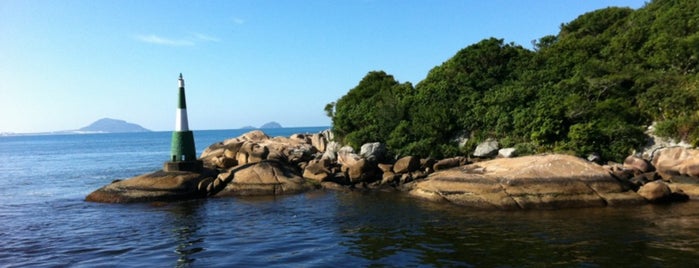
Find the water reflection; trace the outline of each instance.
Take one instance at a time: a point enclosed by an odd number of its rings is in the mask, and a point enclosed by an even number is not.
[[[360,194],[338,195],[338,212],[335,216],[337,227],[345,238],[343,244],[347,249],[347,254],[367,260],[370,265],[385,266],[409,266],[418,265],[441,266],[539,266],[543,264],[569,266],[659,266],[682,263],[697,263],[699,241],[695,233],[699,233],[699,212],[688,215],[675,207],[643,206],[639,207],[576,209],[548,211],[475,211],[443,204],[434,204],[399,196]],[[688,204],[691,208],[696,208],[698,204]]]
[[[173,236],[176,241],[176,247],[174,251],[178,258],[174,267],[190,267],[196,260],[193,255],[204,250],[200,245],[204,242],[203,236],[197,233],[201,228],[200,224],[205,219],[202,217],[205,207],[203,204],[204,200],[194,200],[176,203],[168,205],[165,209],[170,213],[172,225],[171,228]]]

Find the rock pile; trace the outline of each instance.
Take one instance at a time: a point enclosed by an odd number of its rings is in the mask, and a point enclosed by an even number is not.
[[[205,167],[202,173],[172,173],[160,171],[112,183],[93,192],[85,199],[98,202],[135,202],[230,196],[295,194],[319,188],[352,190],[357,189],[393,189],[407,192],[413,196],[436,201],[444,201],[473,208],[520,209],[540,209],[618,205],[685,200],[690,196],[699,196],[699,159],[699,151],[685,148],[672,148],[657,150],[652,160],[631,156],[623,163],[604,166],[576,157],[565,155],[543,155],[516,157],[513,149],[499,149],[496,141],[490,141],[480,148],[479,155],[496,159],[473,162],[468,157],[457,157],[437,160],[407,156],[396,159],[388,156],[385,145],[378,143],[365,144],[357,154],[352,147],[344,146],[332,140],[332,133],[328,131],[314,134],[295,134],[288,137],[270,137],[261,131],[256,130],[211,145],[199,156]]]

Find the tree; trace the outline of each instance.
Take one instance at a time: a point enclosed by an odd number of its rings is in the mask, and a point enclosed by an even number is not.
[[[382,71],[371,71],[357,85],[335,103],[326,105],[326,112],[332,115],[333,129],[338,138],[347,144],[357,148],[366,142],[386,142],[391,132],[405,116],[405,102],[413,90],[411,83],[400,83],[391,76]],[[334,113],[329,113],[334,106]]]
[[[326,105],[326,113],[333,118],[333,128],[340,137],[355,147],[370,141],[386,142],[394,154],[443,157],[469,153],[477,143],[488,138],[498,138],[503,145],[524,148],[529,152],[560,150],[582,156],[596,152],[607,160],[620,161],[634,149],[644,144],[646,138],[643,130],[653,122],[657,122],[656,134],[699,144],[699,2],[692,0],[655,0],[638,10],[612,7],[589,12],[562,26],[559,34],[545,36],[533,42],[534,51],[496,38],[489,38],[463,48],[442,64],[430,70],[426,78],[413,87],[410,83],[400,84],[384,72],[370,72],[359,84],[334,104]],[[468,138],[465,148],[458,148],[456,138]]]

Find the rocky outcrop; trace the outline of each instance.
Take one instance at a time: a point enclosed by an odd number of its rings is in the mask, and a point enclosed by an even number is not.
[[[416,184],[410,194],[419,197],[435,201],[445,201],[468,207],[484,209],[546,209],[580,207],[597,207],[611,205],[639,204],[646,202],[641,196],[626,188],[605,169],[598,165],[573,156],[563,155],[541,155],[515,158],[502,158],[436,172]]]
[[[201,182],[213,180],[218,174],[216,170],[206,169],[202,173],[188,172],[169,172],[159,171],[142,175],[125,180],[118,180],[91,193],[86,197],[86,201],[110,203],[132,203],[137,202],[170,201],[202,198],[207,196],[206,189],[200,187]]]
[[[309,161],[318,150],[310,144],[312,139],[308,136],[299,134],[288,137],[279,137],[271,138],[258,129],[244,134],[239,137],[226,140],[212,145],[205,149],[200,158],[204,163],[205,166],[224,169],[239,165],[243,165],[269,159],[296,164]]]
[[[120,203],[177,200],[209,197],[295,194],[319,188],[350,191],[354,190],[389,189],[408,192],[413,196],[438,201],[445,201],[469,207],[488,209],[543,209],[633,204],[685,200],[690,196],[699,196],[699,163],[696,159],[699,152],[683,148],[658,150],[652,162],[632,155],[622,163],[604,167],[573,156],[561,155],[547,155],[515,157],[507,150],[503,149],[498,159],[472,163],[470,158],[458,157],[443,159],[423,159],[413,156],[406,156],[395,159],[387,159],[386,146],[380,143],[365,144],[358,155],[351,147],[330,140],[331,132],[312,134],[295,134],[288,137],[270,137],[261,131],[254,130],[237,137],[213,144],[204,150],[200,158],[205,167],[201,172],[168,172],[160,171],[109,184],[88,195],[87,201]],[[485,142],[482,156],[494,157],[497,152],[497,141]]]
[[[218,196],[269,195],[294,194],[316,188],[316,184],[301,177],[301,169],[306,166],[318,151],[312,144],[313,136],[302,134],[293,135],[287,138],[283,137],[271,138],[258,129],[237,137],[214,144],[205,149],[200,158],[206,166],[202,172],[171,172],[159,171],[112,183],[95,191],[86,197],[87,201],[117,203],[178,200]],[[316,138],[315,143],[323,143]]]

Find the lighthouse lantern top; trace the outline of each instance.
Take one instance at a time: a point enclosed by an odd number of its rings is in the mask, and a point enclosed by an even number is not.
[[[182,75],[180,72],[178,81],[179,83],[179,87],[182,88],[184,87],[184,80]]]

